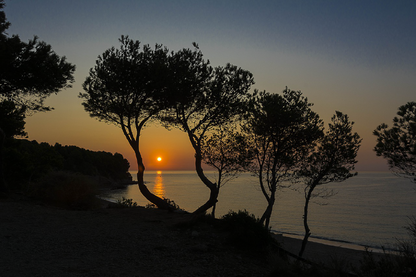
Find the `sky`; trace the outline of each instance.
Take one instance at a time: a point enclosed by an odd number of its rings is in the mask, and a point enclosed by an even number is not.
[[[206,59],[214,66],[222,66],[231,63],[253,73],[255,82],[253,88],[279,94],[287,87],[293,90],[299,90],[314,104],[313,108],[327,124],[336,110],[347,114],[355,122],[354,129],[363,139],[358,155],[357,171],[374,171],[387,170],[387,162],[373,151],[377,138],[371,133],[381,123],[391,124],[399,106],[416,99],[416,1],[410,0],[392,1],[367,1],[361,0],[339,1],[278,1],[214,0],[210,1],[184,0],[173,1],[149,0],[5,0],[5,10],[8,21],[13,25],[7,31],[9,35],[18,34],[24,42],[35,36],[51,45],[56,54],[66,57],[68,62],[76,65],[75,80],[72,87],[48,98],[46,104],[54,107],[54,111],[34,114],[26,119],[26,129],[29,139],[52,144],[73,145],[96,151],[118,152],[128,159],[133,171],[137,168],[132,150],[118,127],[98,121],[85,112],[78,96],[82,89],[82,84],[99,55],[112,46],[118,47],[120,35],[126,35],[145,44],[161,44],[174,51],[192,47],[192,42],[197,42]],[[141,150],[147,170],[193,170],[194,154],[186,135],[177,129],[169,131],[155,124],[146,126],[141,137]],[[156,160],[157,156],[163,157],[161,163]]]

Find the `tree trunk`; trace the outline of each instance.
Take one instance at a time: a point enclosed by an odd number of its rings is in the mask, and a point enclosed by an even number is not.
[[[211,215],[214,219],[215,218],[215,214],[216,208],[217,203],[213,203],[215,204],[212,206],[212,211]],[[220,187],[218,184],[217,186],[218,190],[217,194],[218,192],[217,198],[219,194],[219,192]]]
[[[268,229],[270,224],[270,220],[272,213],[273,208],[275,201],[275,191],[272,191],[270,197],[269,199],[268,197],[268,205],[260,220],[260,223],[265,227]]]
[[[195,151],[196,151],[195,158],[195,163],[196,171],[199,177],[202,181],[210,190],[210,196],[207,202],[194,211],[193,214],[198,214],[205,213],[207,210],[215,205],[217,201],[219,192],[219,188],[217,188],[217,185],[211,182],[205,175],[202,168],[202,158],[200,149],[196,148]]]
[[[310,187],[310,188],[306,197],[305,198],[305,203],[304,210],[303,221],[305,232],[300,251],[298,255],[299,257],[303,257],[302,256],[306,247],[306,245],[311,234],[308,224],[308,210],[309,202],[311,198],[312,192],[314,188],[315,187]]]
[[[222,182],[222,175],[223,169],[221,168],[219,169],[218,170],[218,179],[216,184],[218,192],[217,190],[217,196],[218,197]],[[215,202],[212,208],[212,217],[215,218],[215,214],[217,202],[216,204]]]
[[[215,186],[213,187],[209,187],[210,189],[210,196],[207,202],[194,211],[193,214],[200,214],[205,212],[216,204],[218,196],[218,191]]]
[[[135,149],[136,154],[136,158],[138,166],[138,170],[137,174],[138,184],[139,189],[143,196],[152,203],[156,205],[159,209],[162,209],[171,211],[175,210],[175,207],[174,207],[168,203],[163,199],[155,195],[151,192],[149,190],[145,184],[144,183],[144,173],[145,169],[140,153]]]
[[[0,129],[0,193],[3,193],[7,191],[7,188],[4,175],[4,150],[5,134],[1,128]]]
[[[214,218],[215,218],[216,204],[216,202],[212,207],[211,217],[212,216]]]

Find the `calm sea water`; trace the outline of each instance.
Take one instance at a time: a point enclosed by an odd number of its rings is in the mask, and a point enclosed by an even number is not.
[[[312,233],[311,240],[347,247],[362,249],[362,246],[379,247],[394,247],[398,239],[407,238],[407,233],[404,227],[410,222],[409,217],[416,216],[416,185],[409,180],[398,177],[388,172],[362,172],[344,182],[325,185],[328,189],[333,189],[338,193],[327,200],[316,199],[315,203],[311,203],[309,210],[309,225]],[[145,175],[145,181],[150,190],[157,195],[171,199],[183,209],[190,211],[195,210],[209,198],[209,190],[201,182],[195,172],[189,171],[147,171]],[[259,188],[256,178],[248,174],[243,174],[236,179],[231,181],[221,188],[216,214],[217,218],[231,211],[246,210],[260,218],[267,205],[266,201]],[[304,194],[289,188],[278,193],[270,224],[273,231],[295,237],[303,235],[303,224],[302,220],[304,200]],[[140,193],[137,185],[131,185],[125,189],[115,190],[103,196],[112,200],[118,200],[123,197],[132,199],[140,205],[145,205],[149,203]],[[215,180],[215,173],[207,172],[208,176]]]

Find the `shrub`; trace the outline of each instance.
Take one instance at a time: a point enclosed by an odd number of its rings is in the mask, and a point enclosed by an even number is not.
[[[253,214],[249,214],[246,210],[242,211],[241,210],[237,212],[231,211],[225,215],[221,219],[222,225],[226,230],[230,232],[228,239],[228,242],[237,247],[250,250],[261,249],[268,245],[272,239],[268,229],[261,224],[259,219],[256,218]]]
[[[376,258],[371,252],[367,251],[361,264],[361,276],[416,276],[416,219],[414,216],[406,228],[409,234],[409,240],[402,240],[398,241],[397,249],[393,252],[390,253],[385,250],[381,258]]]
[[[173,210],[181,210],[179,206],[180,205],[178,205],[172,200],[168,198],[162,197],[163,200],[167,203],[173,207]],[[148,203],[145,207],[146,208],[157,208],[157,206],[156,205],[152,203]]]
[[[175,201],[168,198],[163,197],[163,201],[164,200],[170,205],[175,209],[173,210],[180,210],[179,204],[178,206],[175,202],[173,202]]]
[[[33,198],[41,201],[47,204],[68,209],[84,210],[96,208],[99,206],[99,201],[96,197],[98,192],[97,187],[97,183],[90,177],[80,174],[61,171],[55,171],[48,174],[37,182],[30,184],[28,188],[28,195]]]
[[[134,208],[138,207],[138,206],[137,202],[134,202],[133,199],[128,199],[124,197],[122,197],[122,200],[117,200],[117,202],[114,206],[114,207],[119,208]]]

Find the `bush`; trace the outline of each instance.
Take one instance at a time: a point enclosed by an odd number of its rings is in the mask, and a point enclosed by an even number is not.
[[[28,195],[33,198],[41,201],[47,204],[68,209],[85,210],[96,208],[99,206],[99,201],[96,196],[98,194],[97,183],[90,177],[81,174],[59,171],[55,171],[48,174],[36,183],[31,183],[28,188]]]
[[[241,210],[237,212],[231,211],[225,215],[221,218],[222,226],[231,233],[228,238],[228,242],[236,247],[245,249],[250,250],[259,250],[263,248],[269,244],[272,239],[269,230],[263,226],[257,218],[253,214],[249,214],[246,210],[242,211]]]
[[[133,199],[128,199],[124,197],[122,197],[122,200],[117,200],[117,203],[112,207],[119,208],[134,208],[138,207],[137,202],[134,202]]]
[[[175,201],[168,198],[162,197],[163,200],[171,206],[172,206],[173,210],[181,210],[181,208],[174,202]],[[152,203],[148,203],[145,207],[146,208],[157,208],[157,206],[156,205]]]
[[[377,259],[371,252],[367,251],[361,265],[361,276],[416,276],[416,219],[414,216],[407,227],[404,227],[408,230],[409,236],[409,240],[402,240],[398,241],[397,249],[391,253],[384,251],[384,252],[381,258]]]

